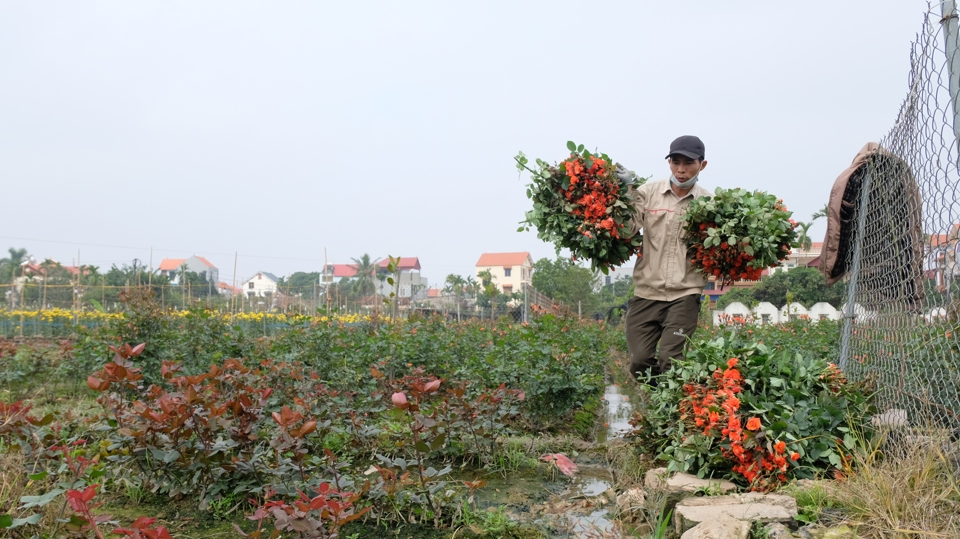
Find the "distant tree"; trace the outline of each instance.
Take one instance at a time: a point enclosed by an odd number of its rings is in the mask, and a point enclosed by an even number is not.
[[[285,286],[294,294],[300,293],[307,297],[311,296],[315,287],[320,281],[321,276],[320,272],[295,272],[286,279]]]
[[[495,279],[489,269],[479,271],[477,277],[481,280],[477,289],[477,303],[482,307],[489,307],[495,305],[500,292],[495,283]]]
[[[478,284],[475,279],[473,275],[468,275],[464,280],[464,295],[468,297],[476,297],[477,290]]]
[[[18,249],[12,248],[8,248],[9,256],[4,258],[0,259],[0,284],[10,284],[15,277],[19,276],[21,264],[30,258],[27,249],[23,248]]]
[[[734,302],[739,302],[748,307],[752,307],[757,302],[753,292],[755,287],[733,287],[723,294],[717,301],[717,309],[722,310]]]
[[[446,285],[444,289],[446,293],[453,295],[456,299],[458,303],[461,301],[464,296],[466,285],[467,287],[467,281],[462,276],[455,274],[449,274],[444,281]]]
[[[797,241],[800,245],[800,248],[804,251],[809,251],[812,247],[812,241],[808,234],[809,230],[813,223],[797,222]]]
[[[189,289],[189,293],[192,298],[198,298],[218,295],[220,293],[207,278],[205,273],[200,273],[189,271],[181,273],[180,287]]]
[[[632,275],[622,275],[617,278],[612,280],[610,284],[603,284],[595,295],[596,307],[597,312],[604,315],[612,308],[622,305],[634,296],[634,284]]]
[[[373,261],[367,253],[358,258],[351,258],[357,269],[357,275],[352,284],[356,295],[362,297],[373,295],[376,291],[376,275],[379,259]]]
[[[558,257],[555,261],[545,258],[536,261],[533,269],[532,284],[535,289],[548,296],[555,301],[563,302],[575,309],[579,304],[583,313],[593,313],[601,306],[595,293],[599,283],[599,277],[588,269],[573,262],[566,258]]]
[[[838,308],[843,301],[843,287],[839,286],[827,287],[825,279],[818,269],[803,266],[783,271],[764,277],[761,282],[754,286],[752,292],[755,299],[759,302],[769,302],[780,308],[787,303],[787,292],[793,293],[793,301],[809,307],[818,302],[826,302]]]

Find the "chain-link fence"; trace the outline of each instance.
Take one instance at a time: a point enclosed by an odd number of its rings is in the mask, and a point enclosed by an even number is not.
[[[834,197],[842,196],[839,212],[839,237],[836,274],[847,272],[847,293],[839,363],[851,378],[875,380],[879,407],[889,421],[955,429],[960,428],[960,342],[957,332],[960,316],[960,269],[957,265],[960,224],[958,145],[955,102],[950,95],[960,89],[960,69],[951,71],[951,63],[960,67],[960,57],[956,54],[957,18],[951,2],[944,2],[944,17],[931,13],[912,48],[909,90],[892,130],[878,144],[865,146],[852,167],[844,189],[835,188]]]

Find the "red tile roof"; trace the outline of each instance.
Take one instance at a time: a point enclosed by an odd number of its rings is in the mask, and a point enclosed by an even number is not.
[[[419,271],[421,268],[418,257],[400,257],[398,261],[398,269],[402,271],[406,270],[410,271],[415,270]],[[389,258],[385,258],[378,263],[378,267],[385,270],[389,264]]]
[[[223,290],[228,291],[235,293],[240,292],[241,289],[233,286],[221,281],[222,282],[219,282],[217,286],[219,290]]]
[[[333,277],[352,277],[356,276],[357,272],[357,266],[349,264],[328,264],[328,268],[332,268],[333,272]]]
[[[529,252],[513,252],[511,253],[483,253],[476,264],[476,267],[492,267],[497,266],[506,267],[521,266],[527,263],[528,260],[532,261],[531,257]]]
[[[937,247],[951,240],[948,234],[936,234],[930,236],[930,243],[931,247]]]
[[[160,264],[159,269],[161,271],[171,271],[179,269],[187,259],[163,259]],[[213,264],[203,257],[194,255],[196,259],[197,259],[208,268],[217,269]]]
[[[218,269],[213,264],[203,257],[197,256],[195,257],[209,268]]]
[[[186,259],[163,259],[160,264],[159,269],[161,271],[170,271],[179,269],[180,266],[182,266]]]
[[[427,297],[429,298],[433,298],[440,297],[441,293],[441,289],[435,288],[431,288],[427,290]]]

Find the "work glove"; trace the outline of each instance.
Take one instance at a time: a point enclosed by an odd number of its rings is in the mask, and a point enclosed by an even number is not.
[[[615,174],[622,184],[631,185],[637,180],[637,176],[634,172],[627,169],[619,163],[615,165]]]

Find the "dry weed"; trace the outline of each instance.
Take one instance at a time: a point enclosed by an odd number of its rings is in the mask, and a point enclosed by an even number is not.
[[[842,506],[851,523],[858,526],[858,537],[884,539],[949,538],[960,537],[960,491],[955,463],[945,450],[947,440],[930,437],[902,436],[897,438],[883,436],[869,450],[853,457],[853,464],[847,477],[830,486],[828,495]]]

